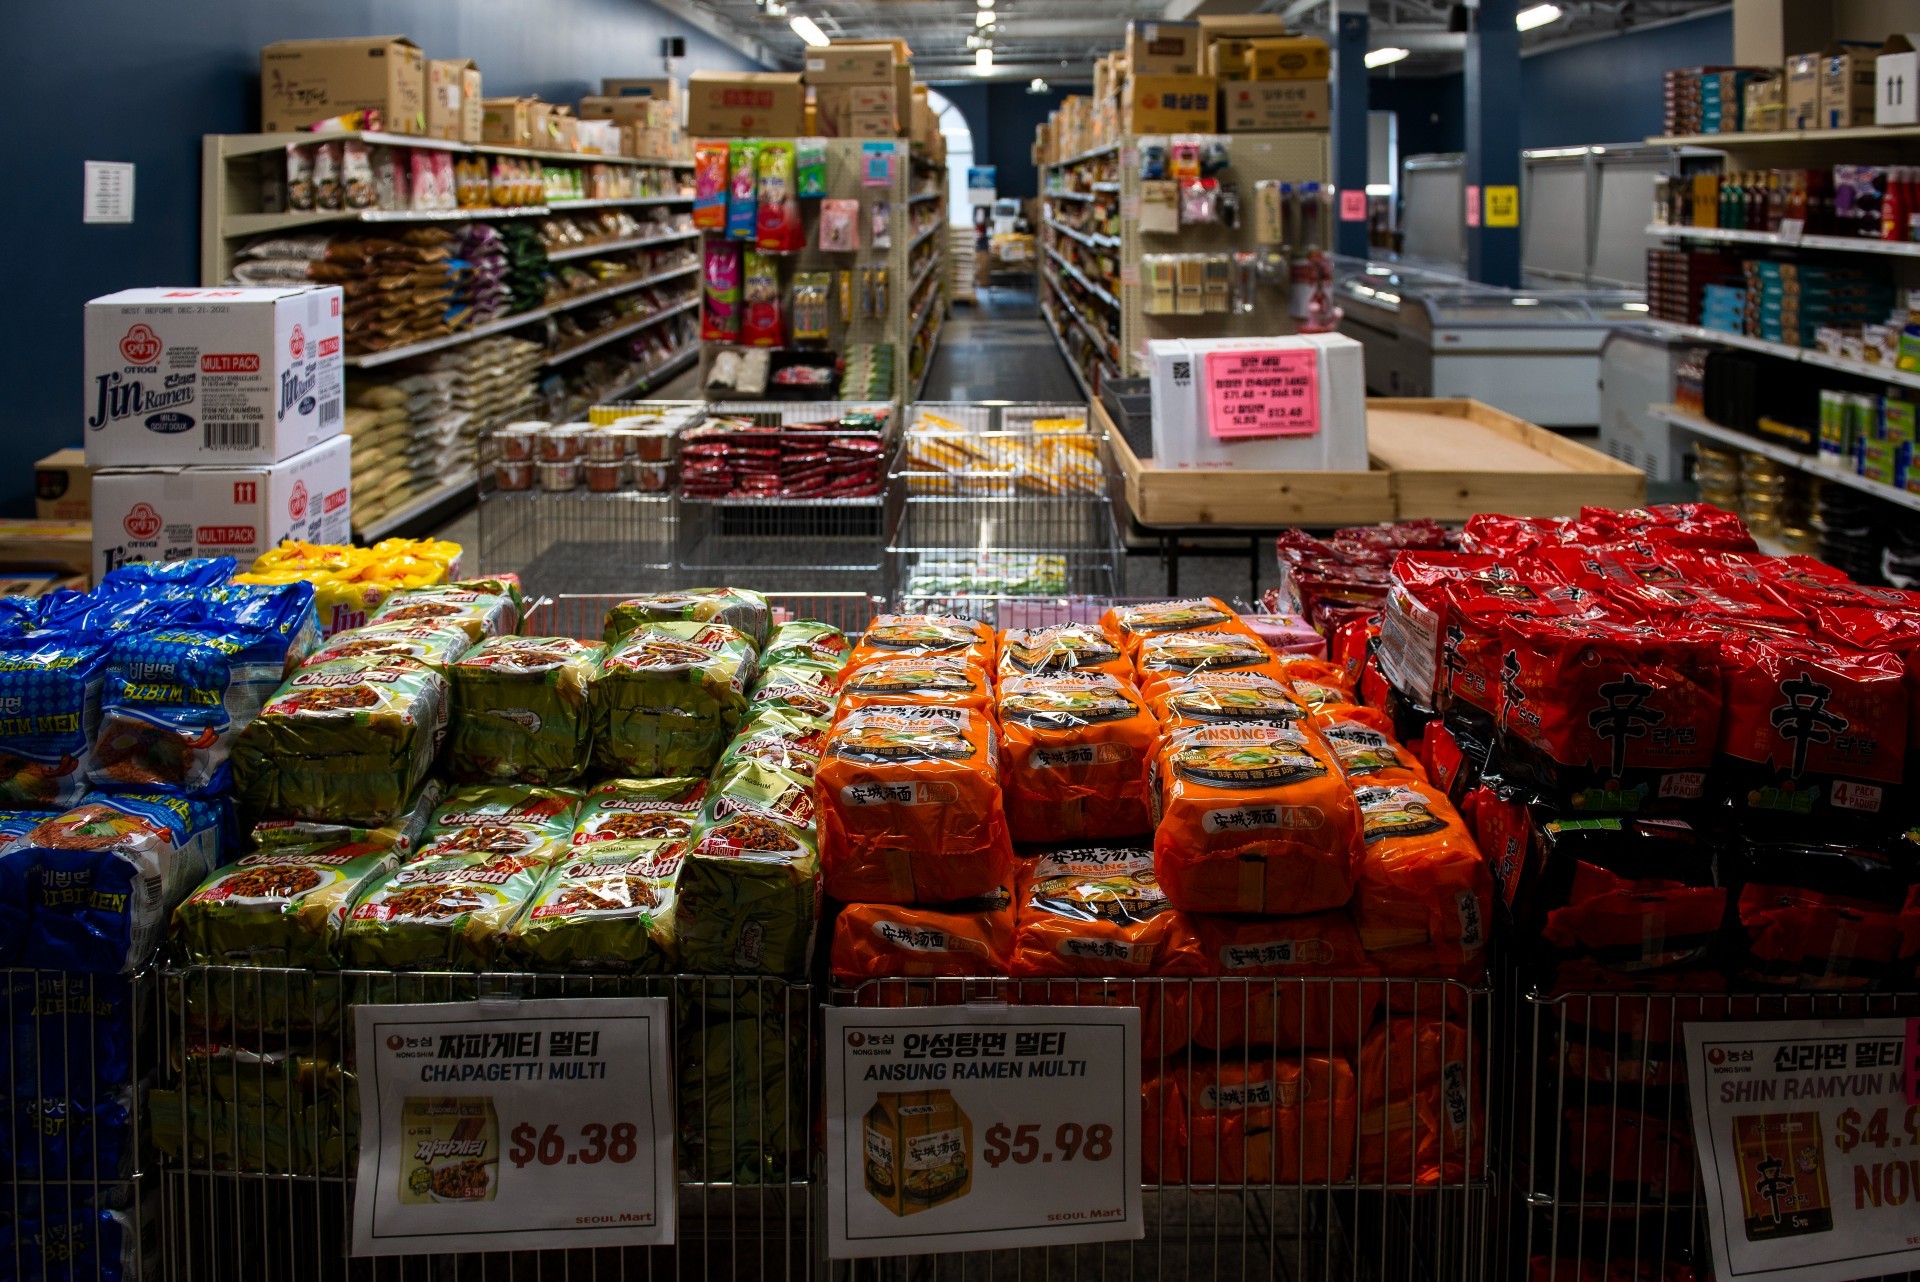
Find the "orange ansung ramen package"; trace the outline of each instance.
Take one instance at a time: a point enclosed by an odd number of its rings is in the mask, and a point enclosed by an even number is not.
[[[1470,1169],[1476,1175],[1484,1168],[1487,1081],[1480,1065],[1468,1062],[1472,1047],[1464,1025],[1440,1015],[1437,1009],[1421,1016],[1391,1018],[1369,1032],[1358,1060],[1359,1132],[1357,1171],[1360,1182],[1418,1186],[1459,1183]]]
[[[1014,925],[1013,898],[1010,888],[1002,887],[983,897],[932,908],[874,904],[849,904],[842,909],[834,925],[830,959],[831,974],[837,983],[852,984],[878,979],[1008,975],[1013,947]]]
[[[996,635],[988,625],[969,620],[942,615],[883,614],[875,617],[855,647],[846,666],[848,672],[881,659],[919,659],[935,657],[960,660],[990,674],[996,655]]]
[[[998,675],[1002,681],[1010,677],[1099,672],[1129,680],[1133,677],[1133,664],[1114,639],[1098,626],[1081,623],[1069,623],[1047,627],[1006,630],[999,635]]]
[[[825,887],[830,897],[848,903],[948,903],[987,894],[1007,882],[1012,870],[1012,851],[1003,814],[996,735],[990,715],[961,707],[878,705],[850,712],[831,729],[815,781]]]
[[[923,657],[878,659],[850,671],[843,681],[835,711],[836,718],[863,707],[881,704],[906,704],[962,707],[981,712],[991,711],[994,691],[984,670],[958,657],[927,656]]]
[[[1491,908],[1492,878],[1459,813],[1439,790],[1428,784],[1403,782],[1357,787],[1353,795],[1361,813],[1363,850],[1352,911],[1363,945],[1379,968],[1388,975],[1473,978],[1483,971]]]
[[[1356,1091],[1353,1071],[1345,1061],[1319,1056],[1246,1058],[1227,1052],[1216,1063],[1209,1057],[1197,1063],[1188,1090],[1188,1175],[1194,1184],[1248,1185],[1340,1183],[1352,1172],[1355,1146]]]
[[[1428,777],[1413,751],[1394,740],[1391,719],[1376,709],[1346,705],[1332,705],[1315,712],[1309,721],[1328,745],[1348,782],[1355,787],[1386,782],[1426,783]]]
[[[1191,918],[1211,978],[1193,984],[1193,1042],[1210,1050],[1269,1045],[1282,1053],[1331,1047],[1352,1052],[1380,1005],[1382,984],[1367,977],[1374,971],[1346,912],[1330,912],[1296,917],[1256,918],[1195,914]]]
[[[1298,915],[1341,907],[1352,897],[1360,831],[1359,811],[1330,752],[1314,731],[1301,724],[1251,723],[1189,727],[1167,735],[1156,761],[1154,793],[1158,823],[1154,844],[1156,870],[1170,900],[1186,912]]]
[[[1285,683],[1257,672],[1201,671],[1157,683],[1147,697],[1149,706],[1166,731],[1189,726],[1251,722],[1289,722],[1303,720],[1308,714]]]
[[[1115,839],[1146,834],[1152,829],[1147,780],[1158,741],[1158,725],[1131,684],[1104,673],[1078,673],[1006,679],[1002,684],[998,706],[1004,753],[1001,776],[1010,833],[1017,843]]]
[[[1142,689],[1153,691],[1168,682],[1199,672],[1230,672],[1252,674],[1278,679],[1282,671],[1272,651],[1258,638],[1231,631],[1218,630],[1143,636],[1138,642],[1133,656]]]
[[[1281,676],[1289,684],[1296,698],[1312,711],[1319,711],[1328,707],[1356,705],[1360,702],[1355,690],[1343,669],[1329,662],[1303,658],[1281,661]]]
[[[1136,654],[1140,642],[1146,637],[1185,632],[1218,631],[1234,633],[1257,640],[1255,634],[1239,618],[1236,612],[1217,598],[1208,597],[1114,606],[1101,619],[1101,628],[1131,656]]]

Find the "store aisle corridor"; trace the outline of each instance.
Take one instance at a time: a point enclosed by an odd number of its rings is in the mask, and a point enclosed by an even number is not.
[[[1032,288],[979,288],[976,303],[956,305],[950,314],[921,400],[933,401],[1002,400],[1037,402],[1078,402],[1085,399],[1043,320]]]

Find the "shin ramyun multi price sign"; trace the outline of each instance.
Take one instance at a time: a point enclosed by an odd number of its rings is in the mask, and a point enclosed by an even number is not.
[[[1920,1269],[1920,1106],[1910,1102],[1909,1020],[1891,1018],[1828,1022],[1814,1020],[1690,1025],[1685,1028],[1694,1134],[1705,1186],[1716,1278],[1723,1282],[1841,1282]]]
[[[1144,1234],[1141,1197],[1140,1012],[1136,1009],[978,1005],[924,1009],[829,1009],[825,1040],[829,1254],[834,1258],[970,1251],[1141,1238]]]
[[[668,1003],[662,998],[567,998],[359,1007],[356,1011],[361,1127],[353,1244],[355,1255],[390,1255],[670,1244],[674,1241],[676,1194]]]

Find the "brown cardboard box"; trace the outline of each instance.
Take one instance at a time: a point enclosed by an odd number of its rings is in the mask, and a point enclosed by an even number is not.
[[[672,107],[676,120],[684,116],[685,95],[680,82],[672,77],[644,77],[640,78],[606,78],[602,80],[600,96],[614,98],[655,98],[666,102]]]
[[[1201,69],[1201,30],[1198,23],[1130,20],[1127,26],[1125,50],[1133,77],[1159,75],[1198,75]]]
[[[687,133],[692,137],[789,137],[802,135],[804,88],[799,74],[758,72],[730,73],[696,71],[689,79]]]
[[[482,102],[482,141],[503,146],[529,148],[533,146],[533,119],[535,106],[544,106],[538,99],[529,97],[487,98]]]
[[[909,44],[902,38],[842,37],[832,37],[829,46],[884,44],[893,49],[893,61],[898,64],[911,64],[913,56]]]
[[[1211,77],[1191,75],[1136,75],[1131,78],[1125,98],[1128,132],[1140,133],[1210,132],[1218,127],[1218,83]]]
[[[86,465],[84,448],[72,447],[57,451],[39,460],[35,466],[36,518],[49,521],[91,521],[91,469]]]
[[[1274,81],[1230,83],[1221,86],[1223,128],[1230,133],[1287,130],[1327,129],[1330,125],[1330,83],[1323,80],[1292,79]]]
[[[554,150],[557,137],[557,127],[553,124],[554,106],[536,99],[530,107],[530,118],[531,134],[528,146],[537,150]]]
[[[1250,38],[1232,37],[1212,40],[1206,45],[1205,62],[1205,72],[1220,80],[1243,81],[1249,78],[1247,56],[1255,42]]]
[[[1816,127],[1828,129],[1865,127],[1875,125],[1878,45],[1847,42],[1830,45],[1820,57],[1820,103]]]
[[[896,50],[888,43],[864,44],[831,44],[825,47],[807,49],[804,55],[804,81],[809,85],[892,84]]]
[[[1820,114],[1820,85],[1821,55],[1816,53],[1791,55],[1786,61],[1785,116],[1785,128],[1789,130],[1801,130],[1817,128]]]
[[[352,111],[380,110],[383,129],[388,133],[418,135],[425,131],[425,59],[420,49],[404,36],[390,35],[345,39],[280,41],[261,50],[261,127],[264,132],[291,132]]]
[[[1095,60],[1093,74],[1093,97],[1097,100],[1107,97],[1112,93],[1113,87],[1111,79],[1112,66],[1110,56],[1103,56]]]
[[[0,519],[0,566],[15,568],[34,566],[56,566],[86,574],[92,565],[93,528],[90,522],[79,522],[13,519]]]
[[[1238,14],[1199,15],[1196,20],[1201,27],[1203,39],[1211,41],[1226,38],[1274,38],[1286,36],[1288,31],[1285,19],[1279,15],[1244,13]]]
[[[620,123],[648,126],[652,123],[655,106],[660,100],[644,97],[587,96],[578,100],[576,116],[584,120],[613,120]]]
[[[1252,40],[1245,56],[1248,78],[1255,81],[1269,81],[1285,79],[1327,79],[1330,74],[1330,51],[1326,42],[1317,38],[1301,36]]]
[[[818,86],[813,92],[821,136],[830,137],[886,137],[894,134],[872,132],[874,119],[884,119],[890,132],[898,117],[894,89],[891,84],[835,84]],[[856,117],[867,118],[862,132],[855,132],[849,124]]]
[[[548,127],[551,140],[551,150],[575,154],[580,149],[577,131],[577,120],[572,116],[570,106],[557,104],[551,108]]]
[[[476,64],[470,60],[436,60],[426,62],[426,132],[429,137],[476,144],[482,141],[483,116],[481,74]]]
[[[899,130],[894,118],[890,113],[857,113],[842,122],[845,131],[839,136],[848,138],[871,139],[891,139],[899,136]]]
[[[908,113],[907,104],[911,102],[913,87],[913,69],[910,63],[895,63],[893,75],[894,100],[896,104],[896,113],[903,123]]]

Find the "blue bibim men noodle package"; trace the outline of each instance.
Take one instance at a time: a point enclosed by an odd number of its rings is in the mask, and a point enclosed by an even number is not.
[[[143,1258],[142,1249],[157,1254],[160,1197],[151,1195],[130,1206],[112,1204],[131,1202],[122,1189],[110,1185],[97,1190],[47,1185],[22,1198],[18,1218],[0,1222],[0,1259],[17,1272],[8,1275],[17,1282],[126,1282],[158,1275],[158,1254]]]
[[[106,974],[132,972],[153,956],[164,937],[172,910],[220,861],[227,803],[192,799],[175,793],[94,794],[90,800],[32,829],[12,857],[23,860],[31,919],[20,963],[32,967]]]
[[[139,1077],[131,982],[123,977],[14,970],[0,977],[0,1070],[9,1101],[63,1095],[95,1099]],[[11,1102],[1,1113],[11,1114],[15,1106]]]
[[[0,640],[0,804],[54,808],[75,804],[84,793],[100,714],[100,700],[109,647],[103,642],[70,633],[33,633]]]
[[[135,562],[110,571],[102,577],[99,587],[103,593],[111,594],[123,591],[142,593],[178,588],[193,589],[213,588],[228,584],[238,566],[234,557],[223,556],[164,562]]]
[[[27,833],[40,824],[58,815],[52,811],[0,810],[0,966],[13,966],[23,949],[30,920],[26,874],[28,859],[15,856]]]
[[[26,1095],[17,1091],[11,1105],[11,1136],[0,1132],[0,1168],[9,1168],[19,1179],[121,1179],[131,1173],[135,1146],[132,1086],[123,1086],[103,1093],[79,1095],[57,1092]]]

